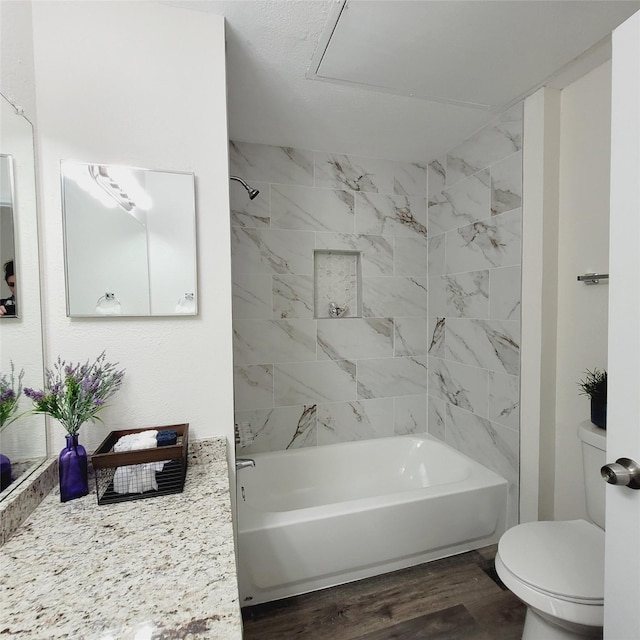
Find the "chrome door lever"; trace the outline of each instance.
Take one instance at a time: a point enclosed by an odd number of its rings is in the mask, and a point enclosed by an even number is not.
[[[604,480],[610,484],[626,486],[632,489],[640,489],[640,465],[634,461],[628,458],[619,458],[615,463],[611,463],[606,465],[601,468],[601,474]]]

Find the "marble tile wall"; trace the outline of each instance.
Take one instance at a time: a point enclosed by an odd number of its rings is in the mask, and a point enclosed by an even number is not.
[[[430,163],[405,163],[242,142],[230,143],[231,173],[242,177],[262,192],[251,202],[238,182],[231,182],[232,247],[236,422],[250,425],[255,441],[238,449],[242,454],[428,431],[506,477],[510,483],[510,523],[516,522],[519,466],[519,409],[522,177],[522,105],[517,105],[454,149]],[[314,319],[313,251],[330,249],[361,252],[362,280],[362,318]]]
[[[427,228],[427,164],[406,163],[232,141],[230,145],[231,174],[240,176],[261,192],[252,202],[240,184],[231,182],[235,400],[236,422],[250,425],[255,441],[239,449],[240,454],[326,444],[427,431],[427,370],[429,350]],[[335,250],[361,253],[362,311],[360,318],[314,318],[314,250]]]
[[[522,105],[517,105],[459,146],[428,164],[428,295],[429,317],[428,400],[428,431],[507,478],[510,485],[509,524],[516,524],[518,516],[520,337],[522,194]]]

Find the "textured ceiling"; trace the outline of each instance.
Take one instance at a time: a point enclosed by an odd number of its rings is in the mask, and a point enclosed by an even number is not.
[[[516,0],[495,2],[491,0],[349,0],[340,18],[343,0],[182,0],[163,4],[224,15],[227,22],[229,131],[232,139],[402,160],[429,160],[448,150],[493,118],[496,113],[466,102],[482,103],[494,107],[507,105],[513,98],[527,94],[567,62],[591,47],[590,52],[546,84],[561,87],[608,58],[607,36],[611,30],[640,7],[637,1],[591,0]],[[311,79],[321,61],[320,73],[330,77]]]

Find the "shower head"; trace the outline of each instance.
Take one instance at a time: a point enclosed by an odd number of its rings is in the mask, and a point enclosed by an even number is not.
[[[240,182],[247,192],[250,200],[255,199],[259,194],[259,190],[251,187],[244,180],[239,177],[235,176],[230,176],[230,180],[234,180]]]

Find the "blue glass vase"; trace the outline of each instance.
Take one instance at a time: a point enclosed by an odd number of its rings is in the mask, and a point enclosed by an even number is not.
[[[11,484],[12,480],[12,469],[10,459],[6,456],[0,453],[0,490],[3,490]]]
[[[66,447],[59,453],[59,473],[60,495],[61,503],[84,496],[88,494],[88,473],[87,454],[85,449],[82,445],[78,443],[78,435],[66,435]]]

